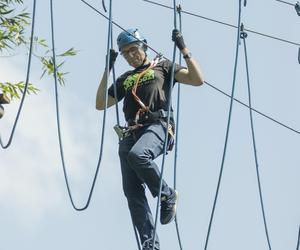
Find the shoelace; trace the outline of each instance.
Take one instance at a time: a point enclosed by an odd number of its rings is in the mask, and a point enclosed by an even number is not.
[[[161,199],[161,206],[162,210],[169,210],[173,208],[173,207],[176,203],[176,199],[177,198],[173,197],[173,193],[171,196],[164,198],[166,199]]]

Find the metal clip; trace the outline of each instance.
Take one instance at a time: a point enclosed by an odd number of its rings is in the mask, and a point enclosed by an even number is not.
[[[242,22],[240,29],[241,33],[240,34],[240,38],[243,39],[247,38],[248,34],[244,31],[244,25]]]
[[[115,124],[114,129],[117,134],[119,138],[119,140],[123,140],[126,137],[130,135],[130,129],[126,127],[118,126],[120,125],[116,125]]]
[[[114,129],[118,136],[121,141],[124,137],[124,128],[123,128],[118,125],[116,125],[115,124]]]
[[[178,13],[179,15],[182,10],[182,6],[179,4],[180,5],[176,6],[176,9]]]

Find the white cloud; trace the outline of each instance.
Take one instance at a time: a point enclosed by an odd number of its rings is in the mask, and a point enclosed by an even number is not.
[[[66,188],[64,184],[63,174],[59,152],[57,130],[55,115],[55,103],[50,91],[46,87],[36,96],[27,97],[12,144],[8,149],[0,151],[0,192],[1,198],[0,202],[2,209],[10,211],[10,216],[23,226],[33,225],[33,221],[37,224],[48,214],[58,210],[61,214],[70,209]],[[63,113],[64,109],[62,107],[61,122],[65,157],[67,170],[70,178],[71,187],[74,192],[75,203],[83,204],[86,200],[95,170],[99,154],[100,132],[99,126],[102,116],[97,114],[93,109],[85,109],[81,106],[77,108],[81,116],[75,116],[68,112]],[[108,123],[106,141],[102,159],[100,175],[104,174],[109,169],[103,168],[109,164],[118,164],[116,157],[115,142],[109,139],[115,137]],[[6,113],[0,122],[0,128],[2,139],[6,142],[12,126],[19,103],[19,101],[15,101],[5,107]],[[20,79],[20,73],[11,64],[1,68],[8,74],[12,74]],[[112,186],[119,181],[115,174],[109,174]],[[76,102],[78,98],[71,95],[68,105]]]

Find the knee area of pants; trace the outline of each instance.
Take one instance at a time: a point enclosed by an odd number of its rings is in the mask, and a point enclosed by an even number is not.
[[[144,158],[146,158],[135,151],[129,151],[128,156],[127,154],[127,159],[129,163],[130,163],[133,168],[138,165],[143,164],[146,162]]]

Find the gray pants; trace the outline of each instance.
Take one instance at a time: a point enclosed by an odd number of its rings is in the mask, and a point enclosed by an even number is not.
[[[119,154],[121,166],[123,186],[124,193],[127,199],[129,208],[133,222],[139,233],[142,245],[147,240],[153,238],[153,233],[154,225],[152,216],[145,193],[145,188],[144,184],[146,184],[154,198],[157,197],[159,192],[160,171],[153,160],[163,153],[163,149],[166,130],[159,121],[146,127],[143,127],[137,130],[131,135],[123,139],[119,144]],[[163,179],[162,188],[162,194],[168,195],[170,192],[169,187]],[[156,235],[157,243],[156,243],[159,247],[159,240]]]

